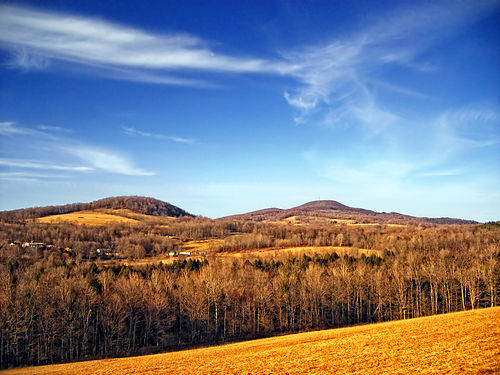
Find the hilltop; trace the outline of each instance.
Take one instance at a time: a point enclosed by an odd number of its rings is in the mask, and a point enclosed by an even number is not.
[[[333,200],[319,200],[306,203],[302,205],[288,209],[273,208],[263,209],[243,214],[228,216],[220,219],[273,222],[280,221],[299,222],[304,223],[332,221],[342,222],[347,221],[350,223],[373,223],[382,224],[393,223],[397,224],[420,223],[445,224],[479,224],[475,221],[444,217],[440,218],[416,217],[393,212],[388,213],[384,212],[378,212],[366,209],[350,207]]]
[[[127,210],[134,213],[143,215],[169,217],[193,216],[186,211],[178,207],[166,202],[152,198],[136,196],[120,196],[101,199],[87,203],[77,203],[62,205],[38,207],[6,211],[0,212],[0,219],[7,221],[21,220],[26,219],[34,219],[54,215],[67,214],[82,211],[105,210]]]

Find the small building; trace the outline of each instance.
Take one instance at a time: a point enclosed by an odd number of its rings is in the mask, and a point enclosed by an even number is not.
[[[22,244],[23,249],[24,248],[28,247],[35,248],[44,248],[50,246],[45,243],[39,242],[26,242]]]
[[[112,250],[110,249],[104,249],[98,248],[96,251],[96,255],[102,259],[110,259],[114,255]]]

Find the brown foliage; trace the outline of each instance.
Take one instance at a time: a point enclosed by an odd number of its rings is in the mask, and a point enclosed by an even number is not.
[[[149,223],[90,227],[67,224],[15,223],[0,223],[0,367],[55,363],[92,358],[169,350],[259,337],[281,333],[408,318],[498,305],[500,294],[500,232],[468,226],[391,227],[305,226],[208,220],[196,218],[178,220],[168,225]],[[131,257],[155,254],[173,247],[182,248],[184,240],[221,238],[215,250],[236,250],[272,246],[352,246],[378,249],[382,255],[340,256],[334,253],[296,256],[277,255],[273,257],[187,259],[165,264],[132,267],[101,264],[97,265],[88,260],[90,252],[97,247],[112,248]],[[8,245],[11,240],[53,243],[57,248],[26,248]],[[59,250],[69,246],[73,249],[70,255]]]

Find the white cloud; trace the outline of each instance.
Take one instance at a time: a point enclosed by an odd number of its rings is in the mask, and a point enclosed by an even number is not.
[[[25,48],[15,48],[12,53],[11,58],[6,65],[12,68],[18,68],[28,70],[41,70],[46,69],[49,65],[49,60],[43,56],[38,54],[34,52],[29,53]]]
[[[434,171],[419,173],[418,176],[423,177],[437,177],[454,176],[459,175],[463,172],[462,171],[458,169],[455,169],[451,170],[444,170]]]
[[[73,63],[84,64],[98,69],[110,70],[109,74],[122,79],[171,84],[196,84],[196,80],[152,74],[149,70],[170,71],[186,70],[199,71],[257,73],[287,73],[291,68],[282,61],[270,61],[263,59],[238,57],[215,53],[199,38],[189,35],[176,33],[164,34],[156,34],[130,27],[94,18],[48,11],[11,5],[0,5],[0,43],[9,48],[22,52],[16,60],[20,66],[27,68],[34,61],[58,60]]]
[[[55,140],[56,137],[46,131],[49,130],[56,130],[52,127],[48,127],[40,126],[39,128],[40,130],[20,126],[15,123],[16,122],[8,121],[6,122],[0,122],[0,135],[16,137],[17,136],[30,136],[35,138],[33,139],[43,138],[47,140]]]
[[[29,143],[31,152],[38,153],[42,150],[50,149],[51,153],[44,153],[40,160],[20,157],[16,158],[0,158],[0,166],[12,168],[81,172],[100,171],[133,176],[149,176],[155,173],[137,168],[128,158],[115,152],[82,144],[61,134],[71,132],[67,129],[62,127],[41,125],[36,129],[18,126],[13,122],[0,122],[0,135],[10,136],[14,139],[14,143],[25,144],[26,139],[30,139]],[[61,152],[71,155],[86,163],[83,165],[68,165],[61,163]],[[18,155],[22,155],[27,147],[21,147],[13,151]],[[173,137],[172,141],[188,143],[188,139]],[[44,161],[49,155],[57,156],[58,161]],[[10,176],[9,178],[21,178],[18,176]],[[35,142],[39,139],[43,142]]]
[[[500,112],[489,107],[481,106],[467,107],[447,110],[433,120],[433,130],[435,134],[435,139],[436,147],[442,152],[454,153],[469,149],[496,146],[500,145]]]
[[[13,178],[17,177],[22,178],[22,177],[31,178],[65,178],[70,177],[66,175],[46,174],[42,173],[22,172],[0,172],[0,178]]]
[[[0,172],[0,180],[6,181],[19,182],[38,182],[57,179],[66,179],[71,177],[64,175],[49,174],[26,172]]]
[[[422,5],[409,9],[400,7],[392,13],[359,31],[333,40],[325,44],[312,46],[283,54],[284,58],[293,69],[288,72],[301,83],[301,87],[294,90],[287,90],[284,94],[285,99],[299,113],[294,117],[298,124],[326,108],[329,115],[321,122],[333,125],[363,125],[371,128],[374,123],[380,124],[374,129],[378,132],[399,117],[389,108],[384,108],[376,96],[373,88],[380,87],[393,90],[401,94],[428,98],[426,94],[378,79],[374,79],[379,71],[388,65],[399,65],[409,69],[425,72],[438,69],[433,63],[419,60],[419,56],[432,44],[457,30],[462,25],[489,11],[495,6],[495,2],[488,1],[466,2],[446,2]]]
[[[50,162],[44,162],[35,160],[21,159],[0,158],[0,166],[32,169],[53,170],[66,171],[85,172],[94,170],[93,168],[86,166],[72,166],[57,164]]]
[[[163,140],[168,140],[179,143],[190,144],[194,144],[195,140],[188,138],[181,137],[175,136],[170,136],[162,134],[152,133],[142,131],[132,127],[123,126],[122,129],[123,133],[130,136],[135,136],[148,137]]]
[[[38,128],[39,129],[43,131],[51,131],[65,133],[71,133],[72,131],[73,130],[62,127],[56,126],[43,125],[39,125]]]
[[[195,141],[193,139],[180,137],[174,136],[167,136],[168,139],[172,141],[180,143],[191,144],[195,143]]]
[[[3,135],[12,135],[27,134],[31,134],[32,130],[15,126],[15,122],[0,122],[0,134]]]
[[[111,173],[135,176],[149,176],[154,175],[154,173],[135,167],[132,162],[125,157],[114,152],[102,149],[98,149],[93,147],[78,145],[75,146],[61,147],[61,150],[74,156],[91,165],[93,169],[105,171]]]

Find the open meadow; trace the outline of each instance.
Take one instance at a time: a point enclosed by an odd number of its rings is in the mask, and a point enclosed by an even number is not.
[[[24,368],[6,371],[5,374],[213,374],[328,374],[337,373],[376,374],[423,374],[427,373],[444,374],[500,374],[500,307],[491,308],[375,324],[289,335],[205,348],[145,356],[91,361],[48,366]]]
[[[71,223],[81,225],[103,225],[115,223],[137,223],[138,221],[134,219],[122,216],[112,213],[93,211],[78,211],[69,213],[42,217],[37,219],[37,222],[44,223]]]

